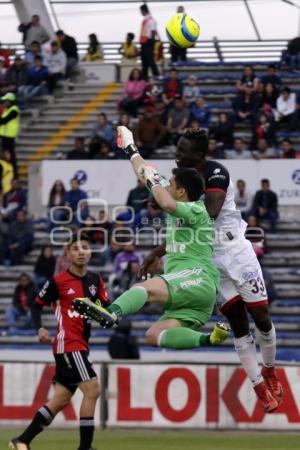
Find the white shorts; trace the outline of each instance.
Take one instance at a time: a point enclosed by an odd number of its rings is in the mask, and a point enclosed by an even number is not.
[[[220,284],[217,302],[219,308],[222,313],[226,312],[229,306],[241,300],[245,302],[248,308],[268,304],[268,299],[265,285],[260,265],[250,242],[245,239],[238,240],[236,245],[226,249],[226,253],[218,253],[214,254],[214,262],[220,272]]]

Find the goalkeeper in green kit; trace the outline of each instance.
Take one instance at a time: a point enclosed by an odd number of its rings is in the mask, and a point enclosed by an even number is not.
[[[182,349],[196,348],[202,345],[214,345],[221,344],[228,337],[229,329],[222,323],[217,323],[210,334],[203,333],[198,330],[208,322],[213,312],[219,280],[219,274],[212,261],[212,224],[203,202],[199,200],[204,190],[204,181],[194,168],[179,168],[173,169],[168,188],[163,187],[164,181],[155,168],[147,164],[140,155],[134,143],[132,132],[122,125],[118,130],[118,146],[123,148],[125,152],[129,157],[135,173],[147,186],[161,209],[167,213],[166,260],[164,274],[136,284],[120,296],[106,309],[100,305],[90,302],[88,298],[78,298],[73,301],[73,306],[78,312],[99,322],[101,326],[108,328],[119,322],[123,316],[133,314],[140,310],[147,302],[162,303],[165,307],[165,311],[161,318],[146,333],[147,343],[165,348]]]

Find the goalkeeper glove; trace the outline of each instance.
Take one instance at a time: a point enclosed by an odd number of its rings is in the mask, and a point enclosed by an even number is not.
[[[119,126],[117,129],[117,145],[120,149],[121,147],[129,157],[131,159],[135,157],[140,155],[137,147],[135,146],[132,133],[127,127],[123,126]]]
[[[139,177],[147,186],[149,190],[153,190],[151,189],[156,186],[161,185],[162,178],[159,173],[157,169],[153,166],[148,164],[144,164],[139,167],[138,173]]]

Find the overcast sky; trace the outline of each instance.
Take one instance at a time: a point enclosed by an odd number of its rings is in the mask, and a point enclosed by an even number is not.
[[[68,34],[75,36],[78,41],[85,42],[89,33],[96,32],[100,41],[113,42],[120,42],[128,31],[133,31],[138,37],[141,19],[139,12],[139,4],[123,2],[116,4],[87,4],[83,1],[81,5],[74,4],[53,5],[60,25]],[[166,22],[176,9],[179,4],[183,4],[188,12],[199,22],[201,29],[201,39],[210,39],[214,36],[225,39],[255,39],[256,35],[250,21],[243,1],[233,0],[229,1],[167,2],[148,3],[157,22],[162,39],[166,39],[164,28]],[[262,39],[282,39],[295,37],[298,33],[300,20],[299,15],[300,10],[285,3],[280,0],[248,0],[249,4],[261,35]],[[20,35],[16,29],[18,22],[12,5],[2,4],[0,0],[0,42],[20,42]],[[300,5],[300,0],[291,0],[296,4]]]

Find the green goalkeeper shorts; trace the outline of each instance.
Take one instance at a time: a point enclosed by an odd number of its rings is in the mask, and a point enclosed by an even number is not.
[[[183,326],[196,330],[208,322],[212,314],[215,305],[217,288],[214,280],[200,268],[188,269],[179,272],[161,275],[168,285],[169,297],[165,307],[165,311],[160,320],[176,319],[181,322]]]

